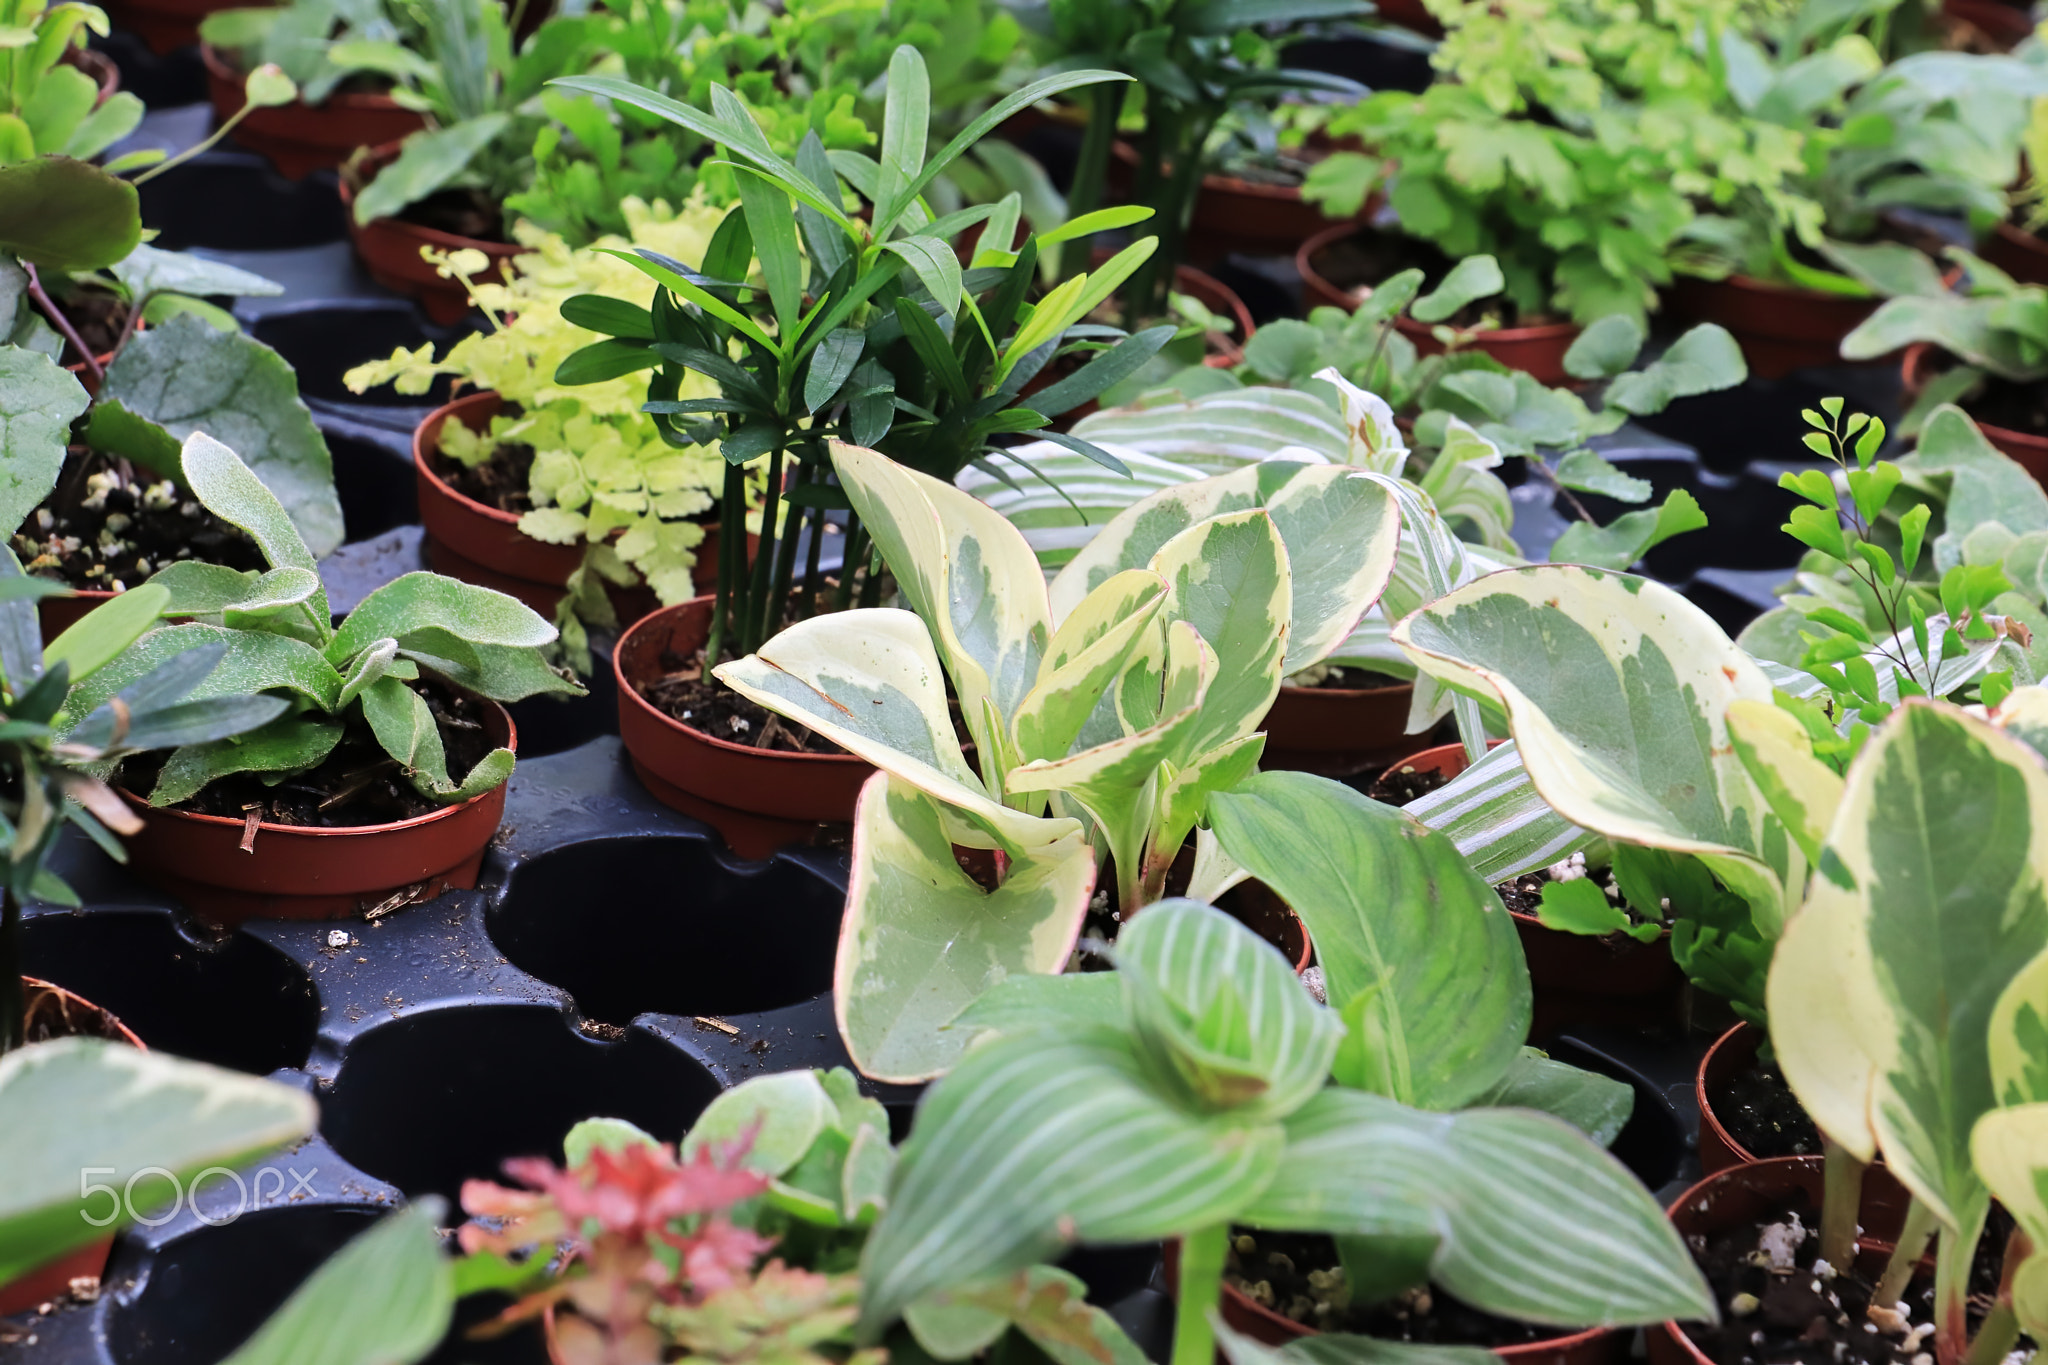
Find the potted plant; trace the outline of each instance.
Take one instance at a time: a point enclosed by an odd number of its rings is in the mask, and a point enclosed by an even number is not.
[[[1233,106],[1272,103],[1284,92],[1321,87],[1355,94],[1353,82],[1279,67],[1280,40],[1270,37],[1309,19],[1365,14],[1365,6],[1342,0],[1296,0],[1261,6],[1258,29],[1247,27],[1234,12],[1179,0],[1137,6],[1083,7],[1052,3],[1020,7],[1023,24],[1035,37],[1033,54],[1052,69],[1099,67],[1133,73],[1134,87],[1098,85],[1087,98],[1085,128],[1069,196],[1069,210],[1078,217],[1100,208],[1118,172],[1129,175],[1131,201],[1155,211],[1160,250],[1132,280],[1123,303],[1127,325],[1167,316],[1167,295],[1186,254],[1187,237],[1210,163],[1210,135]],[[1112,165],[1121,116],[1129,99],[1142,101],[1143,128],[1135,133],[1126,167]],[[1063,273],[1074,274],[1087,263],[1085,242],[1074,242],[1062,262]]]
[[[1491,896],[1441,840],[1354,796],[1382,835],[1372,846],[1412,892],[1374,922],[1389,934],[1321,1007],[1298,988],[1280,957],[1224,914],[1189,900],[1151,906],[1119,935],[1114,972],[1013,979],[955,1025],[985,1035],[931,1091],[862,1258],[861,1341],[921,1299],[1007,1274],[1061,1246],[1178,1236],[1175,1365],[1207,1365],[1216,1350],[1215,1318],[1233,1250],[1271,1236],[1336,1263],[1316,1268],[1329,1298],[1359,1306],[1404,1299],[1416,1315],[1454,1299],[1532,1326],[1556,1348],[1555,1330],[1641,1323],[1673,1303],[1704,1312],[1707,1288],[1646,1192],[1586,1134],[1551,1114],[1484,1106],[1502,1083],[1507,1104],[1544,1102],[1515,1084],[1527,1004],[1510,971],[1489,973],[1477,1008],[1465,980],[1459,1010],[1417,1008],[1451,954],[1435,952],[1420,909],[1425,866],[1435,869],[1436,908],[1452,917],[1465,943],[1518,952]],[[1323,780],[1285,773],[1258,779],[1270,789]],[[1333,1357],[1357,1340],[1339,1335],[1320,1341]],[[1354,923],[1350,946],[1372,936]]]
[[[2039,93],[2039,74],[2012,58],[1948,52],[1918,52],[1887,63],[1855,27],[1837,37],[1831,26],[1795,16],[1788,26],[1757,39],[1731,34],[1722,41],[1735,63],[1769,73],[1768,79],[1727,87],[1724,108],[1764,134],[1769,128],[1805,149],[1778,181],[1716,200],[1684,230],[1676,261],[1684,278],[1673,293],[1673,307],[1688,317],[1721,322],[1742,341],[1753,371],[1768,378],[1800,366],[1833,364],[1842,340],[1874,311],[1883,295],[1925,291],[1938,271],[1890,215],[1894,209],[1939,206],[1987,226],[2006,213],[2005,187],[2014,180],[2027,97]]]
[[[864,1073],[891,1080],[923,1080],[951,1063],[965,1039],[941,1026],[1005,973],[1058,971],[1074,949],[1096,879],[1098,857],[1071,811],[1089,814],[1115,868],[1115,912],[1126,919],[1163,896],[1167,874],[1215,795],[1251,774],[1264,739],[1255,732],[1290,664],[1319,657],[1380,594],[1391,575],[1400,517],[1397,490],[1367,471],[1328,466],[1251,468],[1183,488],[1152,517],[1119,520],[1048,586],[1018,531],[967,493],[866,450],[834,447],[840,481],[912,610],[870,609],[803,619],[715,674],[735,691],[831,740],[881,769],[862,787],[835,989],[841,1035]],[[954,864],[953,842],[1000,852],[988,886]],[[962,972],[946,965],[955,933],[973,935],[982,965]],[[1198,841],[1191,894],[1210,897],[1212,858]],[[977,761],[970,766],[948,709],[949,679]]]
[[[1903,384],[1915,402],[1907,424],[1944,403],[1960,403],[1994,446],[2040,480],[2048,483],[2048,414],[2038,398],[2042,380],[2048,379],[2048,285],[2019,284],[1991,264],[1953,247],[1949,253],[1964,269],[1963,293],[1953,292],[1942,279],[1918,280],[1921,289],[1890,298],[1841,343],[1846,359],[1868,359],[1905,349]]]
[[[352,66],[348,57],[357,43],[392,45],[401,41],[401,30],[378,0],[346,5],[330,0],[299,0],[287,6],[220,10],[206,16],[198,26],[209,97],[221,122],[228,121],[241,105],[245,71],[268,63],[294,80],[299,94],[291,102],[258,110],[236,126],[235,141],[268,157],[286,178],[297,181],[313,171],[338,167],[359,149],[398,142],[425,126],[425,114],[393,97],[391,77]]]
[[[1994,225],[1989,236],[1982,239],[1979,249],[1985,260],[2023,284],[2048,283],[2048,245],[2039,234],[2048,221],[2048,182],[2042,181],[2040,168],[2048,164],[2048,98],[2036,98],[2023,138],[2024,180],[2010,195],[2010,211]]]
[[[633,373],[587,381],[565,362],[587,342],[588,299],[600,295],[647,308],[658,286],[607,252],[631,249],[624,238],[600,238],[595,252],[573,251],[562,238],[522,223],[514,229],[531,253],[516,259],[504,286],[475,281],[464,260],[444,260],[495,330],[467,335],[436,360],[431,343],[350,370],[344,380],[355,393],[388,381],[402,394],[425,392],[436,376],[449,375],[476,389],[428,415],[414,434],[414,460],[429,563],[435,570],[504,591],[556,620],[568,658],[579,672],[589,672],[588,625],[617,629],[659,606],[683,603],[711,585],[720,554],[715,496],[724,484],[716,445],[678,448],[663,440],[655,418],[641,411],[646,383]],[[677,215],[630,201],[625,207],[635,240],[671,259],[700,259],[723,214],[694,202]],[[694,400],[716,394],[715,383],[694,375],[679,392]]]
[[[112,90],[79,63],[77,55],[86,51],[88,33],[107,34],[107,16],[98,6],[67,0],[50,7],[45,0],[11,0],[0,13],[0,24],[29,36],[0,78],[0,116],[6,117],[4,142],[0,142],[0,164],[31,159],[39,155],[62,155],[89,162],[134,130],[145,110],[136,95],[118,92],[118,72]]]
[[[2039,1078],[2036,1027],[2048,964],[2048,917],[2038,899],[2015,889],[2036,879],[2033,831],[2048,812],[2048,783],[2029,739],[2040,737],[2041,689],[2014,692],[1985,721],[1925,698],[1908,699],[1876,729],[1829,793],[1835,800],[1804,902],[1788,920],[1770,969],[1771,1040],[1789,1082],[1827,1140],[1818,1226],[1806,1239],[1785,1238],[1784,1260],[1836,1292],[1841,1312],[1824,1323],[1831,1337],[1871,1329],[1927,1343],[1942,1362],[2002,1358],[2026,1329],[2043,1326],[2037,1237],[2045,1228],[2039,1182],[2048,1162],[2048,1107]],[[1673,1218],[1717,1244],[1759,1239],[1758,1225],[1774,1221],[1789,1192],[1732,1170],[1689,1193]],[[1831,1269],[1856,1260],[1861,1175],[1879,1155],[1912,1198],[1875,1286]],[[1995,1267],[1987,1293],[1972,1282],[1993,1195],[2020,1221],[2011,1236],[1984,1249]],[[1906,1294],[1930,1242],[1935,1242],[1932,1296]],[[1661,1329],[1686,1358],[1705,1359],[1688,1326]],[[1780,1161],[1773,1182],[1793,1172]]]
[[[1040,247],[1143,215],[1120,209],[1028,240],[1014,253],[983,245],[963,273],[952,239],[981,225],[989,242],[1013,240],[1022,209],[1016,196],[930,221],[915,196],[1001,119],[1051,92],[1113,77],[1080,71],[1030,85],[977,118],[942,152],[925,157],[922,120],[899,117],[926,104],[924,60],[906,45],[893,58],[881,163],[850,154],[833,161],[809,134],[793,166],[768,148],[736,97],[715,86],[710,115],[610,77],[571,78],[561,85],[648,109],[728,148],[754,170],[740,174],[742,206],[728,215],[695,266],[643,250],[621,257],[660,283],[652,313],[608,299],[592,302],[587,319],[613,335],[568,361],[592,376],[654,369],[648,403],[666,440],[680,448],[716,439],[725,462],[718,585],[712,596],[645,617],[617,646],[622,732],[640,775],[663,800],[718,823],[755,853],[811,832],[817,820],[847,821],[866,768],[848,757],[806,751],[809,742],[708,680],[713,666],[749,653],[787,618],[879,601],[883,580],[870,565],[872,533],[857,517],[839,530],[846,495],[831,486],[828,440],[868,442],[891,458],[946,478],[987,453],[999,433],[1039,429],[1148,360],[1168,338],[1165,327],[1126,338],[1070,329],[1110,295],[1152,247],[1141,241],[1095,272],[1061,284],[1032,305]],[[1019,392],[1060,353],[1094,354],[1086,367],[1024,398]],[[744,561],[750,485],[763,487],[759,549],[750,570]],[[843,182],[871,205],[867,220],[846,214],[837,199]],[[718,383],[717,398],[679,398],[680,387],[701,374]],[[841,569],[830,583],[820,565],[824,544],[839,536]],[[758,257],[764,286],[743,282]]]
[[[279,501],[231,450],[201,433],[184,442],[181,473],[194,498],[256,542],[269,568],[260,573],[195,562],[172,564],[150,580],[170,593],[159,614],[189,622],[159,626],[74,692],[65,709],[66,727],[163,658],[201,644],[224,644],[230,655],[194,692],[202,698],[228,689],[282,694],[292,709],[239,741],[182,744],[160,763],[125,763],[116,779],[142,824],[131,843],[140,875],[175,892],[201,918],[231,925],[249,917],[332,918],[374,909],[380,914],[475,882],[484,847],[498,826],[516,738],[501,702],[578,689],[542,662],[538,649],[555,638],[547,623],[511,597],[428,573],[408,573],[370,593],[337,629],[312,557]]]

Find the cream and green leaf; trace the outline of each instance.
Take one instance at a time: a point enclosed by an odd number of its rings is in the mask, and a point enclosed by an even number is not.
[[[1256,731],[1300,645],[1312,653],[1343,637],[1379,596],[1393,569],[1399,525],[1391,492],[1363,471],[1292,463],[1258,466],[1173,489],[1124,515],[1049,588],[1018,529],[969,494],[862,449],[834,446],[841,482],[911,606],[811,617],[715,673],[738,692],[820,733],[882,769],[864,796],[838,974],[840,1019],[852,1056],[868,1074],[909,1081],[935,1075],[957,1059],[965,1037],[941,1027],[1007,972],[1056,972],[1074,943],[1100,847],[1112,859],[1126,912],[1158,900],[1168,867],[1214,797],[1251,774],[1263,743]],[[996,849],[1002,882],[993,894],[950,872],[950,846]],[[949,684],[979,763],[968,762],[949,710]]]

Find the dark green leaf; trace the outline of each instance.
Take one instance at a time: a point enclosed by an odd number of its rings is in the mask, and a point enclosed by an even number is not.
[[[0,165],[0,251],[41,267],[61,271],[87,271],[105,268],[127,257],[140,240],[139,200],[135,187],[87,163],[63,157],[42,157]]]

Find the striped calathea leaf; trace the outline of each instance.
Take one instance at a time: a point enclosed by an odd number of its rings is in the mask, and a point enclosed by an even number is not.
[[[1404,809],[1422,823],[1448,836],[1473,869],[1491,886],[1555,864],[1596,843],[1599,836],[1566,820],[1535,790],[1513,739],[1492,747],[1483,758],[1440,787],[1409,803]]]
[[[952,1063],[964,1040],[938,1028],[983,990],[1014,972],[1056,972],[1072,949],[1092,885],[1094,858],[1082,818],[1110,853],[1126,912],[1158,900],[1168,867],[1214,795],[1250,775],[1264,743],[1255,730],[1275,697],[1294,640],[1336,640],[1377,596],[1391,568],[1397,524],[1387,491],[1354,471],[1293,465],[1248,469],[1165,511],[1172,525],[1074,591],[1049,590],[1020,532],[985,505],[954,487],[852,446],[834,447],[847,493],[913,608],[854,611],[806,619],[716,674],[738,692],[817,731],[880,768],[863,797],[836,982],[839,1017],[851,1054],[866,1073],[894,1080],[927,1079]],[[951,846],[997,850],[995,891],[974,882],[952,865]],[[979,763],[968,762],[948,711],[949,680]]]
[[[1770,704],[1774,690],[1763,670],[1696,607],[1668,588],[1641,578],[1574,566],[1542,565],[1490,574],[1425,607],[1396,625],[1393,639],[1424,669],[1464,692],[1501,701],[1532,786],[1562,818],[1616,842],[1697,858],[1749,906],[1751,948],[1774,941],[1806,878],[1806,857],[1737,754],[1730,735],[1729,710],[1740,701]],[[1718,942],[1687,920],[1674,932],[1673,949],[1684,967],[1693,951],[1718,951]]]
[[[1545,1115],[1511,1108],[1432,1113],[1343,1084],[1346,1022],[1303,992],[1280,954],[1226,914],[1195,902],[1172,899],[1150,908],[1119,937],[1113,976],[1062,976],[991,994],[959,1027],[992,1030],[929,1094],[901,1156],[890,1205],[872,1231],[862,1261],[864,1327],[872,1334],[925,1299],[1003,1276],[1074,1243],[1183,1238],[1175,1361],[1207,1364],[1213,1351],[1211,1325],[1230,1225],[1326,1232],[1357,1241],[1358,1255],[1393,1262],[1404,1275],[1368,1280],[1392,1292],[1434,1280],[1481,1307],[1551,1324],[1629,1323],[1713,1315],[1713,1301],[1662,1211],[1624,1169],[1577,1129]],[[1468,952],[1404,939],[1403,953]],[[1478,1066],[1500,1072],[1492,1048]]]
[[[1992,1189],[1972,1152],[1979,1123],[2001,1107],[2048,1100],[2048,1036],[2042,1025],[2048,994],[2048,776],[2037,753],[1995,726],[1941,703],[1909,699],[1878,729],[1848,770],[1805,903],[1785,929],[1768,979],[1772,1040],[1787,1081],[1824,1134],[1862,1162],[1881,1157],[1942,1232],[1937,1265],[1937,1349],[1944,1361],[1962,1358],[1969,1265],[1984,1224]],[[1994,1124],[1987,1145],[2011,1137]],[[2029,1117],[2001,1121],[2023,1132]]]

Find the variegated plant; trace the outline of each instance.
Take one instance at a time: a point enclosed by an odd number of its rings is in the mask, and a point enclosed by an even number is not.
[[[1344,940],[1331,979],[1356,994],[1339,1010],[1314,1003],[1277,952],[1226,914],[1190,900],[1161,902],[1125,930],[1112,951],[1117,971],[1012,981],[983,999],[958,1027],[989,1032],[928,1095],[862,1259],[864,1331],[875,1334],[900,1312],[937,1359],[962,1359],[977,1338],[933,1311],[1070,1244],[1182,1239],[1173,1365],[1211,1365],[1213,1329],[1231,1226],[1336,1234],[1354,1301],[1372,1303],[1434,1282],[1473,1306],[1526,1321],[1567,1327],[1713,1315],[1712,1298],[1668,1221],[1636,1180],[1580,1128],[1542,1111],[1548,1092],[1517,1046],[1528,1019],[1527,972],[1505,910],[1446,843],[1399,814],[1310,776],[1274,773],[1239,809],[1245,851],[1272,843],[1287,861],[1354,854],[1414,893],[1406,900],[1359,894],[1361,881],[1316,904],[1318,942]],[[1456,982],[1458,962],[1482,970],[1487,1004],[1468,1012]],[[1325,1337],[1336,1359],[1380,1342]],[[1431,933],[1439,910],[1456,926],[1448,935]],[[1330,885],[1314,873],[1290,895]]]
[[[1822,1256],[1845,1265],[1855,1232],[1860,1167],[1880,1156],[1913,1197],[1897,1251],[1874,1297],[1875,1311],[1891,1307],[1937,1231],[1934,1345],[1941,1365],[2003,1359],[2022,1326],[2039,1333],[2048,1316],[2048,1206],[2048,896],[2048,777],[2039,754],[2014,735],[2031,735],[2048,696],[2028,688],[1986,722],[1947,704],[1909,699],[1877,730],[1842,780],[1806,902],[1786,927],[1769,975],[1771,1038],[1788,1083],[1827,1138],[1830,1170]],[[1972,1342],[1966,1314],[1970,1271],[1994,1192],[2021,1220],[1994,1305]]]
[[[1168,866],[1202,818],[1208,798],[1252,773],[1264,743],[1256,731],[1286,671],[1330,648],[1381,593],[1393,568],[1398,521],[1393,494],[1371,475],[1337,466],[1263,465],[1193,486],[1189,499],[1142,518],[1048,588],[1024,537],[997,513],[962,491],[855,446],[834,446],[838,476],[912,610],[863,609],[804,620],[715,674],[741,694],[824,735],[883,770],[865,788],[856,816],[854,863],[835,979],[839,1022],[853,1058],[870,1076],[921,1080],[947,1068],[962,1045],[940,1028],[989,986],[1016,972],[1056,972],[1072,952],[1095,879],[1094,836],[1112,859],[1125,914],[1160,898]],[[959,868],[953,848],[995,849],[998,884],[989,890]],[[970,765],[948,710],[948,682],[977,760]],[[1106,564],[1112,546],[1131,563]]]

